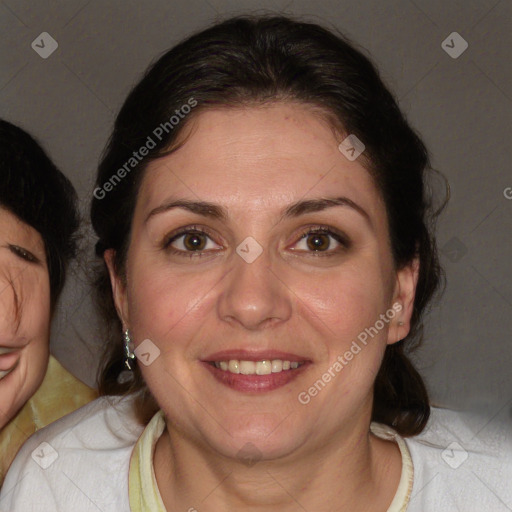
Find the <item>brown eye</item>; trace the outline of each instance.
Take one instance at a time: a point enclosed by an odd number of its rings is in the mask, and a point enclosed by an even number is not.
[[[328,227],[315,227],[308,230],[302,234],[299,240],[295,245],[292,250],[312,255],[333,256],[351,247],[351,242],[346,236]]]
[[[328,235],[321,233],[315,233],[306,236],[306,241],[308,248],[314,251],[324,251],[329,249],[331,243]]]
[[[164,244],[164,248],[173,254],[190,257],[207,255],[217,251],[222,248],[213,241],[211,235],[200,228],[194,227],[182,228],[179,232],[171,234]]]
[[[191,233],[183,235],[183,244],[186,249],[191,251],[202,250],[206,247],[206,237],[202,234]]]

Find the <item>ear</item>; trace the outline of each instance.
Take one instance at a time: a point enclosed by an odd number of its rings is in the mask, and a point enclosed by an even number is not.
[[[128,305],[126,289],[126,284],[122,278],[118,274],[116,270],[114,260],[115,256],[115,252],[113,249],[109,249],[104,252],[104,259],[108,269],[116,311],[122,323],[124,328],[130,325],[129,320]]]
[[[391,325],[388,331],[388,344],[393,344],[405,338],[410,331],[410,323],[413,311],[414,302],[419,274],[419,258],[414,258],[411,263],[401,269],[397,273],[392,304],[392,309],[397,313],[391,321]]]

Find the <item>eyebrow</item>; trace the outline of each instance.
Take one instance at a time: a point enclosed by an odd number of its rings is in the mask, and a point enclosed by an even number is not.
[[[351,208],[362,216],[373,230],[373,225],[369,214],[359,205],[350,199],[342,196],[343,197],[332,197],[301,200],[291,204],[281,212],[279,221],[300,216],[309,213],[322,211],[329,208],[342,206]],[[195,201],[183,199],[171,200],[153,209],[146,218],[144,222],[148,222],[150,218],[154,216],[176,208],[184,209],[196,214],[222,221],[227,221],[228,217],[227,210],[223,207],[211,202],[203,201]]]

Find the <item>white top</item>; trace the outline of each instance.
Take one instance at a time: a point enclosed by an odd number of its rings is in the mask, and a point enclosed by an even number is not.
[[[20,450],[7,475],[0,494],[0,512],[131,512],[164,510],[151,465],[154,445],[164,428],[163,414],[158,412],[144,431],[134,416],[130,398],[101,397],[71,414],[36,432]],[[496,512],[512,510],[512,422],[485,419],[439,408],[433,408],[425,431],[413,438],[402,438],[389,427],[372,422],[371,429],[377,436],[396,440],[402,453],[402,474],[399,486],[388,512]]]
[[[166,512],[155,477],[153,463],[155,445],[165,428],[165,419],[161,410],[151,420],[139,438],[132,453],[130,464],[128,485],[129,493],[129,501],[132,512],[142,512],[146,511],[157,512]],[[398,443],[402,457],[402,472],[397,490],[387,512],[405,512],[411,495],[413,484],[413,468],[410,453],[404,440],[388,427],[374,422],[370,428],[375,435],[387,439],[393,439]],[[190,507],[189,512],[196,510],[194,507]]]

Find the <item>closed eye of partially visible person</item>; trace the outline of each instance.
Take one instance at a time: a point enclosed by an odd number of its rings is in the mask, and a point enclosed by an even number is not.
[[[71,184],[51,162],[37,143],[26,132],[7,122],[0,120],[0,485],[11,462],[22,443],[37,430],[95,398],[96,392],[68,373],[49,352],[50,324],[65,277],[65,268],[75,249],[74,236],[79,224],[75,206],[76,196]]]

